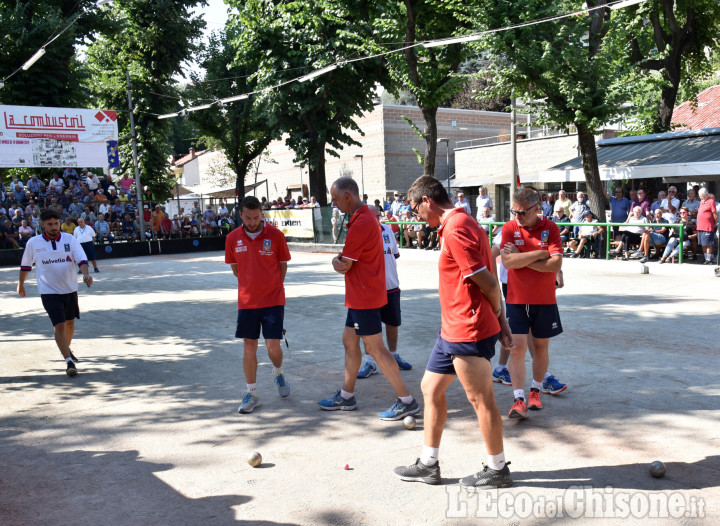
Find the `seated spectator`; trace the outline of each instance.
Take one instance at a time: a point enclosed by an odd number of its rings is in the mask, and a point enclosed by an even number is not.
[[[73,220],[72,216],[67,216],[65,220],[61,225],[61,231],[67,233],[71,235],[73,235],[75,229],[77,225],[73,222]]]
[[[565,190],[561,189],[558,193],[558,198],[556,203],[560,205],[564,208],[564,215],[569,218],[571,215],[570,207],[574,204],[567,197]],[[555,210],[557,210],[557,206],[556,204]]]
[[[97,175],[88,171],[86,180],[84,181],[89,191],[93,191],[97,192],[100,188],[100,181]]]
[[[71,167],[67,167],[63,172],[63,178],[77,181],[78,179],[78,174],[75,168]]]
[[[632,215],[631,215],[626,222],[633,225],[640,224],[640,226],[625,226],[621,227],[621,244],[622,248],[610,253],[618,256],[622,250],[623,256],[623,260],[628,260],[630,255],[629,248],[631,243],[639,245],[645,229],[641,224],[648,223],[648,219],[643,214],[643,210],[641,206],[634,206]],[[639,190],[638,192],[638,198],[641,198]]]
[[[163,227],[162,222],[165,216],[162,211],[159,205],[156,205],[152,213],[150,218],[151,222],[151,229],[154,237],[160,238],[164,237],[165,233]]]
[[[555,207],[555,215],[552,216],[551,219],[554,223],[558,224],[560,231],[561,243],[565,244],[569,241],[570,237],[570,226],[559,226],[563,223],[570,223],[570,219],[565,213],[565,208],[562,203],[558,202]]]
[[[11,221],[6,219],[0,227],[0,244],[2,249],[11,248],[19,249],[19,242],[18,244],[19,235],[16,229],[13,225]]]
[[[640,255],[642,264],[648,261],[651,246],[662,246],[666,245],[669,232],[668,228],[664,226],[654,226],[646,228],[641,238],[640,249],[633,256]],[[652,224],[655,225],[667,224],[668,222],[663,217],[662,207],[655,210]]]
[[[51,179],[48,184],[48,188],[52,193],[58,197],[62,193],[65,186],[63,179],[59,178],[57,173],[54,173]]]
[[[404,232],[405,245],[404,248],[415,248],[412,243],[412,239],[416,239],[417,243],[417,249],[422,248],[423,241],[424,235],[423,228],[423,224],[416,224],[406,225]],[[410,219],[412,221],[420,221],[416,216],[411,216]],[[464,206],[461,203],[459,206],[460,207]]]
[[[439,237],[437,231],[439,226],[431,227],[426,223],[423,228],[423,232],[426,240],[425,250],[440,250],[439,241]]]
[[[181,224],[182,232],[183,237],[191,237],[193,234],[193,226],[191,221],[190,216],[186,215],[183,219]]]
[[[95,196],[95,202],[97,206],[98,206],[103,203],[107,203],[108,199],[104,192],[102,188],[98,188],[96,191]]]
[[[76,198],[83,199],[84,193],[82,187],[75,182],[70,180],[67,190],[64,192],[69,193],[71,198],[78,197]]]
[[[204,227],[205,235],[211,236],[214,235],[218,235],[219,229],[218,223],[214,217],[205,221],[204,222]]]
[[[682,249],[693,247],[687,259],[694,260],[697,249],[697,236],[695,219],[690,216],[688,208],[684,206],[680,210],[680,222],[683,226],[683,242]],[[665,263],[669,257],[672,263],[675,263],[675,259],[678,255],[680,250],[680,233],[679,228],[673,228],[670,232],[666,246],[663,254],[659,261],[660,264]]]
[[[395,216],[394,216],[390,210],[386,210],[383,217],[379,220],[383,223],[396,222],[400,220]],[[396,224],[391,224],[389,225],[395,236],[397,241],[399,241],[400,230],[400,226]]]
[[[23,219],[20,226],[17,230],[19,238],[19,242],[22,247],[25,247],[27,241],[35,235],[34,231],[28,224],[27,220]]]
[[[670,212],[670,204],[676,210],[680,208],[681,204],[679,199],[676,197],[677,193],[677,190],[675,186],[670,186],[667,193],[667,197],[661,201],[660,207],[664,213]]]
[[[551,218],[554,212],[555,203],[555,199],[552,193],[548,193],[545,200],[542,201],[541,205],[543,217],[547,219]]]
[[[25,207],[24,214],[23,214],[25,218],[29,218],[32,214],[33,210],[37,210],[38,209],[33,199],[30,199],[27,206]]]
[[[78,216],[84,211],[85,207],[82,203],[80,203],[77,197],[73,197],[73,201],[72,202],[68,207],[68,211],[72,214],[77,214]]]
[[[31,178],[27,180],[26,187],[27,191],[29,191],[31,195],[34,199],[40,199],[41,195],[40,195],[45,186],[43,182],[38,178],[37,174],[32,174]]]
[[[37,207],[32,213],[30,220],[30,225],[33,229],[36,235],[41,234],[42,232],[40,224],[39,211]]]
[[[182,238],[183,236],[182,226],[182,222],[176,213],[171,221],[171,238]]]
[[[15,228],[19,228],[19,227],[24,219],[24,217],[23,212],[21,208],[15,208],[12,215],[11,220],[12,223]]]
[[[570,241],[569,247],[572,252],[571,257],[575,258],[579,257],[583,257],[583,250],[586,244],[589,244],[595,254],[595,259],[600,259],[602,252],[602,245],[604,228],[598,225],[597,220],[592,212],[588,210],[585,215],[582,226],[579,227],[578,234],[576,238]]]
[[[116,202],[117,202],[118,198],[117,193],[114,186],[113,188],[111,185],[110,190],[104,190],[103,188],[104,193],[107,197],[108,204],[111,206]]]
[[[123,238],[127,241],[134,241],[137,237],[138,227],[137,222],[133,220],[131,214],[125,214],[121,224]]]
[[[480,213],[481,215],[479,220],[480,226],[488,235],[492,239],[495,235],[499,228],[499,225],[495,225],[481,224],[484,223],[490,223],[495,222],[494,218],[491,214],[491,210],[487,207],[483,207]]]
[[[656,201],[652,202],[650,208],[650,212],[652,219],[654,216],[655,210],[660,209],[664,200],[666,200],[666,192],[661,190],[658,193]]]
[[[130,197],[126,194],[119,194],[117,198],[117,203],[121,204],[123,206],[128,207],[126,206],[130,204]]]
[[[695,189],[690,188],[687,192],[687,199],[683,202],[681,206],[688,208],[688,213],[690,218],[696,218],[700,202],[696,195]]]
[[[169,216],[164,214],[164,216],[161,222],[161,228],[162,236],[166,239],[172,238],[173,230],[173,223]]]
[[[88,225],[92,227],[95,223],[97,221],[97,217],[94,212],[89,206],[85,206],[84,210],[79,217],[85,221]]]
[[[642,187],[636,191],[636,197],[632,198],[632,189],[631,192],[631,204],[633,212],[636,206],[640,206],[642,211],[642,215],[647,217],[650,212],[651,203],[648,198],[644,189]]]
[[[98,207],[98,218],[100,214],[101,214],[107,217],[110,217],[111,209],[111,205],[107,202],[102,202]]]
[[[110,195],[112,189],[116,189],[115,184],[113,181],[111,174],[107,174],[103,179],[100,179],[100,185],[108,196]]]
[[[106,221],[106,217],[104,214],[100,213],[97,221],[94,226],[95,231],[97,235],[96,242],[103,245],[106,238],[110,245],[114,241],[114,237],[111,230],[111,225]]]
[[[234,229],[234,223],[232,219],[227,212],[221,215],[218,224],[221,234],[225,235]]]
[[[15,196],[18,197],[21,195],[25,196],[25,187],[23,183],[19,179],[17,175],[13,175],[10,183],[9,184],[9,190],[17,195]]]

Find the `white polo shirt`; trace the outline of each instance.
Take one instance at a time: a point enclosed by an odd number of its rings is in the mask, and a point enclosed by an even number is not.
[[[79,243],[84,243],[93,241],[96,234],[93,228],[87,224],[82,228],[78,225],[74,230],[73,234]]]
[[[87,259],[84,251],[78,242],[72,235],[62,232],[54,239],[50,239],[44,234],[33,237],[28,241],[21,260],[21,271],[31,271],[34,263],[37,274],[37,286],[39,294],[66,294],[78,291],[78,285],[75,264],[87,264]]]
[[[384,224],[380,224],[383,241],[383,248],[385,264],[386,290],[390,291],[399,288],[399,280],[396,259],[400,257],[399,251],[394,234],[390,226]]]

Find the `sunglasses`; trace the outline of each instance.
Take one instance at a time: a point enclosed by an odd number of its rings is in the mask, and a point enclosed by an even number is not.
[[[422,201],[420,202],[418,202],[415,206],[411,208],[411,212],[414,214],[416,214],[418,213],[419,207],[422,203]]]
[[[525,210],[519,211],[518,211],[511,209],[510,212],[513,216],[522,217],[523,217],[530,211],[534,208],[538,206],[538,202]]]

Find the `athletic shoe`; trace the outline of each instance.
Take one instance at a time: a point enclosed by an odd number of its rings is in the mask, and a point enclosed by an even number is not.
[[[493,470],[483,463],[483,470],[475,474],[461,479],[460,484],[466,487],[486,488],[493,487],[504,488],[512,486],[513,481],[508,466],[511,462],[507,462],[505,466],[500,470]]]
[[[501,370],[497,368],[493,370],[492,377],[493,382],[498,383],[505,385],[512,385],[508,368]]]
[[[394,357],[398,365],[400,370],[408,370],[412,369],[412,365],[403,359],[401,358],[399,354],[394,354]]]
[[[70,358],[71,358],[73,362],[78,363],[81,361],[75,357],[77,356],[75,356],[70,350]]]
[[[541,402],[539,390],[531,389],[528,398],[528,409],[533,410],[542,410],[542,402]]]
[[[648,257],[644,255],[643,256],[640,260],[640,263],[644,263],[643,264],[647,262],[648,261]]]
[[[99,268],[95,267],[94,270],[95,273],[99,273],[100,272]]]
[[[285,381],[284,374],[275,375],[274,381],[277,386],[278,392],[281,397],[285,397],[289,396],[290,392],[290,385]]]
[[[527,407],[523,399],[517,398],[514,403],[509,413],[509,418],[519,418],[523,419],[527,418]]]
[[[260,406],[259,396],[255,395],[248,392],[243,399],[238,409],[238,413],[246,414],[248,413],[252,413],[254,409]]]
[[[360,369],[357,374],[357,378],[360,379],[368,378],[370,376],[378,373],[378,369],[377,365],[366,361]]]
[[[547,394],[556,395],[562,392],[567,389],[567,385],[557,381],[553,375],[549,375],[543,382],[542,387],[542,392]]]
[[[630,259],[639,259],[639,258],[643,257],[643,253],[639,251],[636,251],[630,255]]]
[[[351,411],[357,409],[357,404],[354,396],[348,400],[345,400],[341,395],[339,389],[333,397],[317,402],[321,409],[328,411],[340,410],[343,411]]]
[[[401,466],[394,469],[394,473],[403,481],[418,481],[433,485],[437,485],[441,484],[441,477],[439,465],[439,462],[431,466],[427,466],[421,462],[419,457],[414,464],[409,466]]]
[[[66,369],[66,374],[69,376],[74,376],[78,374],[78,371],[72,359],[70,361],[66,361],[67,366]]]
[[[420,408],[418,402],[414,399],[410,404],[406,405],[398,398],[392,406],[387,410],[379,414],[379,418],[383,420],[400,420],[409,415],[413,415],[419,412]]]

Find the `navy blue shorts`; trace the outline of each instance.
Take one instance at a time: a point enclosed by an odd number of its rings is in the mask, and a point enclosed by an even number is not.
[[[381,322],[390,326],[399,327],[401,323],[400,296],[400,289],[395,289],[387,292],[387,304],[380,309]]]
[[[346,320],[346,327],[354,328],[357,335],[363,336],[366,335],[374,335],[382,332],[382,323],[381,319],[380,308],[372,309],[356,309],[348,308],[348,312]]]
[[[76,318],[79,320],[80,316],[77,291],[66,294],[41,294],[41,301],[54,326]]]
[[[426,370],[434,373],[456,375],[456,373],[453,363],[453,357],[457,355],[466,356],[474,356],[485,358],[490,361],[495,353],[495,345],[499,337],[499,332],[498,334],[482,340],[474,342],[449,342],[443,339],[439,333],[435,345],[429,358]]]
[[[715,241],[715,231],[710,232],[706,231],[697,231],[698,235],[698,244],[702,246],[707,246],[714,245]]]
[[[96,259],[93,241],[87,241],[89,242],[81,243],[81,245],[86,255],[88,261],[92,261]]]
[[[253,340],[259,339],[261,327],[263,336],[266,340],[271,339],[282,339],[284,315],[284,305],[253,309],[239,309],[236,330],[236,338],[245,338]]]
[[[539,338],[550,338],[563,332],[558,309],[556,304],[540,305],[512,304],[506,304],[506,314],[512,334],[528,334],[531,328],[534,337]]]

